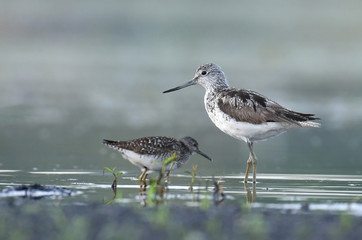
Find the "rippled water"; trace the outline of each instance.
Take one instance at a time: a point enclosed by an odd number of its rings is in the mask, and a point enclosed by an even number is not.
[[[317,175],[295,174],[258,174],[258,181],[255,187],[250,183],[244,185],[241,175],[209,176],[197,176],[194,184],[193,191],[190,190],[191,176],[183,174],[171,174],[168,189],[164,195],[159,198],[158,204],[165,205],[172,205],[176,204],[193,207],[201,207],[206,203],[209,207],[215,203],[213,196],[214,190],[213,181],[219,181],[222,191],[225,195],[225,200],[219,203],[224,205],[231,204],[241,206],[247,205],[253,208],[267,208],[285,211],[312,211],[347,212],[356,215],[362,216],[362,177],[358,175]],[[100,171],[51,171],[47,172],[35,171],[28,172],[15,170],[1,170],[0,175],[0,186],[15,186],[35,181],[43,182],[49,185],[55,184],[59,187],[63,187],[75,191],[72,196],[62,198],[57,196],[46,201],[56,201],[63,204],[89,204],[93,203],[114,204],[133,206],[144,206],[149,200],[147,196],[150,186],[141,194],[136,172],[126,172],[118,178],[117,198],[113,199],[115,194],[110,187],[114,177],[109,174],[104,174]],[[2,196],[3,200],[7,196]]]
[[[212,198],[212,178],[221,179],[223,189],[227,197],[223,204],[243,204],[254,201],[253,207],[278,208],[293,211],[300,209],[320,210],[327,209],[341,210],[360,214],[362,161],[362,110],[361,25],[360,3],[334,2],[327,5],[322,1],[283,3],[283,7],[268,1],[261,3],[235,1],[231,4],[216,2],[205,6],[203,2],[181,1],[164,11],[164,2],[156,2],[146,6],[139,2],[106,4],[79,0],[71,7],[46,1],[38,1],[30,6],[21,1],[6,1],[1,9],[0,40],[0,191],[8,186],[37,183],[64,187],[80,191],[82,194],[62,199],[65,204],[107,202],[113,198],[111,175],[102,173],[103,167],[113,167],[126,173],[119,177],[118,187],[123,197],[114,201],[120,204],[140,205],[143,200],[138,194],[137,178],[140,172],[114,151],[108,149],[101,144],[102,139],[126,140],[140,137],[161,135],[173,137],[193,136],[199,143],[200,149],[214,159],[211,163],[195,155],[184,168],[173,173],[169,190],[165,196],[165,204],[199,205],[197,198]],[[223,68],[230,84],[235,87],[253,89],[296,111],[315,113],[321,119],[322,128],[294,130],[264,142],[256,143],[254,149],[258,159],[258,181],[254,196],[251,183],[248,194],[241,181],[248,154],[247,145],[220,132],[208,118],[203,105],[203,88],[196,86],[165,95],[161,92],[191,79],[197,66],[207,62],[215,62]],[[190,194],[190,178],[185,172],[194,164],[198,165],[195,189],[201,193]],[[213,15],[218,8],[218,19]]]

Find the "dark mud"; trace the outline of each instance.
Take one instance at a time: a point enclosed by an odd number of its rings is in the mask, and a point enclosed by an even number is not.
[[[1,191],[0,192],[0,197],[8,197],[27,198],[37,200],[44,198],[69,197],[68,196],[76,195],[78,193],[77,192],[69,189],[57,187],[55,186],[51,186],[36,184],[32,184],[30,185],[25,185],[13,186],[6,188]]]
[[[299,212],[283,212],[276,210],[255,209],[247,207],[223,206],[214,206],[206,209],[175,206],[143,207],[131,207],[114,204],[105,206],[101,204],[89,205],[75,205],[65,206],[58,204],[27,200],[20,204],[8,200],[0,202],[0,233],[1,239],[142,239],[240,239],[347,239],[361,239],[362,233],[362,217],[339,213],[311,212],[307,209]]]

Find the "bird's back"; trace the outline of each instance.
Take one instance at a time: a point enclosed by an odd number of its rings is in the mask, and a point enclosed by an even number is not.
[[[320,124],[312,121],[319,119],[312,114],[306,114],[293,111],[283,107],[276,102],[254,91],[242,89],[228,88],[224,88],[216,92],[210,91],[205,94],[205,106],[209,116],[216,126],[226,133],[236,138],[246,141],[254,141],[266,139],[279,134],[291,128],[304,127],[319,127]]]
[[[145,154],[150,155],[162,155],[163,153],[172,151],[176,149],[178,144],[179,144],[177,140],[173,138],[157,136],[153,136],[151,137],[145,137],[132,140],[128,141],[119,141],[103,140],[104,144],[116,150],[122,151],[122,149],[129,150],[141,155]]]
[[[268,122],[286,122],[299,125],[300,122],[305,122],[320,119],[311,114],[307,114],[293,111],[283,107],[276,102],[254,91],[242,89],[229,88],[220,92],[218,97],[217,104],[221,111],[229,115],[237,121],[247,122],[253,124],[260,124]]]

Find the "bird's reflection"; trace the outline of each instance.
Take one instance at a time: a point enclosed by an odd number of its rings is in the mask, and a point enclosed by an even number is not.
[[[168,186],[169,182],[169,174],[167,174],[164,182],[162,176],[157,179],[150,179],[149,184],[145,183],[140,185],[138,191],[138,198],[140,201],[141,206],[153,206],[157,205],[164,204],[166,199],[165,196],[169,190]],[[226,200],[226,195],[223,190],[222,179],[216,180],[213,177],[212,181],[214,186],[212,193],[212,200],[210,203],[218,206]],[[248,184],[249,183],[244,183],[244,189],[246,193],[246,203],[252,203],[256,202],[256,184],[252,182],[251,189]],[[123,197],[117,190],[117,180],[115,179],[111,186],[113,192],[113,196],[110,200],[105,203],[106,205],[112,203],[115,199]],[[190,188],[190,193],[195,195],[195,201],[200,201],[199,194],[200,196],[200,191],[194,193],[192,188]],[[207,195],[208,189],[208,182],[211,180],[207,180],[205,190]]]
[[[252,189],[251,191],[247,183],[244,183],[244,188],[246,192],[246,197],[247,203],[254,203],[256,200],[256,183],[252,183]]]
[[[113,197],[104,204],[107,205],[113,202],[117,197],[121,197],[119,193],[121,192],[117,192],[117,179],[114,179],[112,184],[111,187],[111,188],[113,192]]]
[[[220,205],[226,198],[226,196],[223,190],[222,184],[221,183],[221,179],[218,181],[213,180],[214,184],[213,201],[216,206]]]
[[[162,175],[156,179],[149,179],[146,184],[146,181],[139,185],[138,192],[138,196],[135,198],[138,199],[141,206],[155,206],[165,204],[168,198],[167,195],[169,191],[169,174],[167,174],[165,180]],[[221,178],[217,180],[214,179],[210,180],[206,180],[206,186],[203,194],[201,188],[202,182],[199,178],[199,186],[195,192],[191,186],[194,184],[190,184],[189,193],[193,196],[192,201],[196,203],[196,205],[198,201],[200,205],[205,206],[209,206],[213,204],[214,206],[218,206],[223,203],[226,199],[226,195],[223,189],[223,179]],[[106,205],[115,202],[113,201],[122,197],[121,193],[121,189],[118,189],[116,178],[112,185],[113,197],[105,203]],[[209,181],[214,185],[213,189],[209,189]]]
[[[141,186],[139,190],[139,197],[141,206],[153,206],[157,205],[164,204],[165,200],[165,195],[168,191],[167,183],[162,181],[161,182],[159,178],[158,180],[151,179],[148,187],[143,187]]]

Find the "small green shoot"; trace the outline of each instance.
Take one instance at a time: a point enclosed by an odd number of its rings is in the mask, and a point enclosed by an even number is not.
[[[104,167],[103,173],[104,175],[104,170],[108,171],[109,172],[114,176],[115,180],[116,180],[119,175],[123,174],[123,172],[121,171],[117,172],[116,174],[115,169],[116,168],[111,169],[107,167]]]
[[[117,179],[119,175],[123,174],[123,172],[121,171],[116,172],[115,168],[111,169],[107,167],[104,167],[103,173],[104,175],[104,170],[105,170],[111,173],[114,177],[114,179],[112,185],[112,189],[116,195],[117,189]]]
[[[168,171],[167,177],[168,179],[171,170],[174,164],[174,160],[178,157],[177,156],[175,153],[171,152],[170,151],[171,155],[170,157],[163,160],[163,162],[160,173],[157,183],[159,185],[160,185],[161,181],[164,176],[164,174],[166,170],[166,167],[169,163],[170,165],[170,167]]]
[[[163,165],[164,167],[167,166],[167,165],[175,160],[177,156],[175,153],[171,152],[171,157],[168,158],[163,161]]]
[[[192,170],[192,172],[188,171],[185,172],[191,175],[191,179],[190,188],[191,193],[193,193],[193,189],[196,176],[196,173],[197,165],[193,165]]]
[[[122,198],[122,193],[119,191],[117,191],[117,179],[119,175],[123,174],[123,172],[121,171],[116,172],[115,168],[111,169],[107,167],[104,167],[103,172],[103,176],[105,170],[109,172],[114,176],[114,181],[113,179],[112,187],[111,185],[114,194],[113,198],[106,202],[105,204],[107,205],[113,202],[115,198],[119,199]]]

